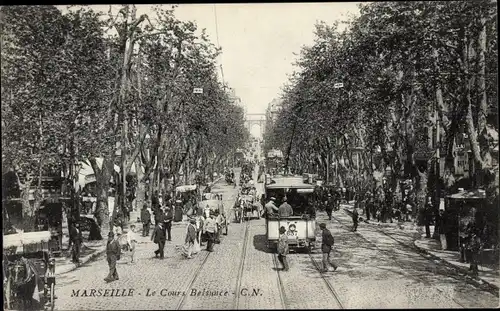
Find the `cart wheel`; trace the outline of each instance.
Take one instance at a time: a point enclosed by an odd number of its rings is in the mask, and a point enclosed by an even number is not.
[[[50,304],[51,310],[54,310],[55,304],[54,298],[55,292],[55,284],[53,281],[50,287]]]

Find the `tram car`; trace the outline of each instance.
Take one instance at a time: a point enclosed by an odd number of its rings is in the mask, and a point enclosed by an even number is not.
[[[290,248],[313,248],[316,238],[315,234],[316,228],[315,210],[313,204],[314,185],[304,183],[301,177],[285,177],[271,179],[269,183],[265,185],[265,192],[266,202],[272,197],[276,198],[276,206],[281,205],[285,196],[286,196],[288,204],[292,205],[293,215],[288,217],[271,216],[267,216],[266,221],[266,227],[267,247],[274,250],[277,246],[279,238],[279,228],[283,226],[287,231],[288,241]]]

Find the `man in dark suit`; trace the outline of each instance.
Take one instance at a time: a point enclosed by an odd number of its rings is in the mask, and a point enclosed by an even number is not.
[[[79,259],[80,253],[80,249],[82,241],[82,234],[80,229],[79,228],[79,223],[75,221],[71,226],[70,229],[70,239],[73,245],[72,252],[72,262],[77,264],[81,261]]]
[[[142,236],[149,236],[149,232],[151,221],[151,217],[150,213],[147,208],[147,205],[145,204],[144,203],[143,208],[141,211],[141,221],[143,225]]]
[[[172,229],[173,214],[172,209],[168,204],[165,209],[165,214],[164,219],[165,227],[167,235],[167,240],[170,241],[171,241],[171,227]]]
[[[118,235],[116,235],[112,232],[109,232],[108,237],[108,241],[106,249],[106,252],[109,269],[109,274],[104,280],[107,282],[111,282],[119,279],[118,274],[116,268],[116,264],[119,259],[120,261],[121,250],[120,245],[118,241]]]
[[[327,272],[328,270],[329,265],[330,265],[334,268],[334,272],[337,268],[338,267],[334,263],[330,261],[330,255],[332,248],[334,244],[334,239],[330,231],[326,228],[326,224],[322,223],[320,224],[320,228],[322,231],[322,247],[321,245],[323,256],[323,268],[322,272]]]
[[[160,259],[164,259],[164,250],[166,239],[166,234],[163,222],[159,222],[155,229],[151,238],[151,239],[154,243],[158,244],[158,250],[155,251],[155,257],[159,257],[157,256],[160,255]]]

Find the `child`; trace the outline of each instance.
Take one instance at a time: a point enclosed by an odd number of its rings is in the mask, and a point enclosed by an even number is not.
[[[288,237],[285,233],[286,231],[285,227],[281,226],[279,230],[280,235],[278,245],[278,258],[281,263],[283,266],[283,271],[288,271],[289,269],[288,263],[286,257],[289,251],[288,241]]]
[[[127,239],[128,247],[130,251],[131,261],[130,263],[135,263],[134,261],[135,249],[136,251],[137,238],[135,232],[135,225],[131,224],[130,229],[127,233]]]

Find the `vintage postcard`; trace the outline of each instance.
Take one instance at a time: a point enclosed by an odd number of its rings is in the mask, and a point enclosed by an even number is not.
[[[339,2],[305,3],[248,3],[1,6],[1,85],[3,268],[3,310],[139,310],[334,309],[493,308],[499,306],[498,175],[498,46],[496,0],[473,1]]]

